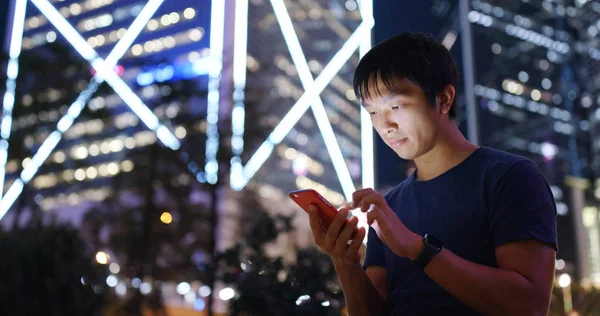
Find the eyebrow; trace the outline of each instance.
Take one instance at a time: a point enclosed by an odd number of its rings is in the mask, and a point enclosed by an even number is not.
[[[410,94],[411,93],[406,93],[410,90],[408,89],[402,89],[402,91],[392,93],[385,96],[384,96],[382,101],[385,103],[390,101],[400,96],[409,96]],[[366,107],[371,105],[369,104],[363,100],[361,100],[361,104]]]

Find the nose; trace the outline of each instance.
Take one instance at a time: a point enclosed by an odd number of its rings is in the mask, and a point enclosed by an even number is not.
[[[391,114],[389,111],[385,111],[382,119],[382,123],[385,133],[387,134],[395,132],[397,129],[397,124],[390,118]]]

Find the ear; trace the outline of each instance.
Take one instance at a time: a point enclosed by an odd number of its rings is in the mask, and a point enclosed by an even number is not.
[[[440,111],[444,114],[448,114],[456,96],[456,90],[454,86],[450,84],[448,84],[442,91],[442,92],[438,94],[437,98],[438,104]]]

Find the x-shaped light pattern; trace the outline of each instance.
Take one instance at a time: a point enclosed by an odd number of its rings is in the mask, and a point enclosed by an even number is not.
[[[239,190],[243,188],[268,158],[276,145],[280,143],[307,110],[312,107],[318,127],[324,140],[342,187],[346,199],[350,200],[355,188],[321,99],[319,95],[330,82],[344,64],[359,47],[361,57],[370,47],[370,31],[374,23],[372,15],[370,0],[361,1],[361,13],[364,20],[314,81],[288,12],[282,0],[270,0],[288,48],[298,73],[305,92],[279,123],[269,137],[259,148],[244,167],[240,157],[236,156],[232,159],[231,182],[233,188]],[[236,26],[235,30],[236,44],[234,51],[234,108],[232,114],[232,128],[233,132],[232,145],[235,155],[241,153],[243,146],[244,112],[243,103],[243,89],[245,82],[247,39],[247,1],[238,1],[236,9]],[[363,109],[361,113],[361,142],[363,165],[363,187],[373,187],[373,158],[372,130],[370,119]],[[361,227],[366,225],[363,213],[354,213],[361,216]]]
[[[365,38],[370,39],[370,31],[373,25],[372,15],[363,16],[363,21],[326,66],[316,80],[313,79],[290,18],[282,0],[271,0],[276,16],[305,91],[295,104],[275,128],[268,138],[251,158],[245,166],[241,166],[241,160],[237,159],[233,160],[231,180],[234,189],[242,189],[263,164],[273,151],[275,145],[279,144],[308,109],[312,106],[318,126],[323,136],[337,173],[340,179],[345,197],[349,198],[355,189],[329,121],[322,102],[319,96],[324,89],[354,52],[360,46],[364,45]],[[241,56],[242,49],[245,55],[246,45],[246,36],[241,32],[247,32],[245,28],[236,28],[236,52],[233,57]],[[243,109],[237,111],[235,107],[232,116],[234,134],[243,135],[243,122]],[[234,57],[234,83],[236,87],[245,83],[245,78],[243,74],[245,65],[241,62],[236,66],[236,60],[242,60]],[[236,17],[240,13],[247,13],[247,6],[244,10],[237,10]],[[235,142],[233,147],[239,147],[240,141]],[[361,4],[365,6],[365,0]],[[243,3],[247,1],[237,1]]]
[[[40,147],[28,165],[22,171],[19,178],[14,182],[0,202],[0,219],[6,214],[27,183],[31,180],[40,167],[61,139],[62,135],[72,124],[102,82],[106,81],[112,88],[134,112],[148,128],[155,132],[159,140],[164,144],[174,150],[179,149],[180,145],[179,141],[166,126],[160,123],[158,119],[142,101],[112,69],[129,48],[135,39],[143,29],[164,0],[150,0],[143,9],[130,27],[105,60],[99,57],[97,53],[56,9],[53,5],[46,0],[30,0],[39,9],[83,58],[87,60],[96,72],[89,85],[69,108],[66,115],[57,123],[57,129],[49,135]],[[2,122],[2,140],[0,140],[0,159],[1,179],[0,183],[4,182],[8,145],[7,139],[10,135],[10,126],[12,110],[14,103],[15,79],[18,73],[18,58],[20,51],[25,14],[26,0],[17,0],[11,41],[7,86],[7,93],[13,93],[4,99],[4,108]],[[216,97],[214,91],[209,91],[209,129],[213,139],[210,148],[218,147],[218,139],[214,139],[219,134],[215,129],[218,118],[218,90]],[[207,167],[211,166],[215,172],[213,159],[216,155],[207,149],[207,154],[211,153],[211,160],[207,162]],[[224,5],[213,6],[213,12],[224,13]],[[216,51],[222,53],[222,45],[217,45],[219,41],[211,40],[211,46],[215,41]],[[212,81],[208,90],[218,89],[218,84]],[[211,27],[223,21],[221,17],[212,21]],[[16,65],[16,71],[11,69],[10,64],[13,60]],[[208,75],[213,79],[218,76],[213,73]],[[201,181],[201,174],[197,174],[197,179]],[[215,67],[219,72],[221,67]]]

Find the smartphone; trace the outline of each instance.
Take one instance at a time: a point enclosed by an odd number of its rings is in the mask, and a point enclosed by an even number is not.
[[[316,191],[312,189],[307,189],[305,190],[300,190],[289,192],[289,197],[305,211],[308,213],[309,211],[309,205],[314,204],[317,208],[319,213],[320,223],[322,228],[325,233],[330,225],[331,224],[338,212],[338,210],[328,201]],[[351,240],[358,233],[356,227],[351,237]],[[348,219],[346,219],[346,223],[348,223]]]

